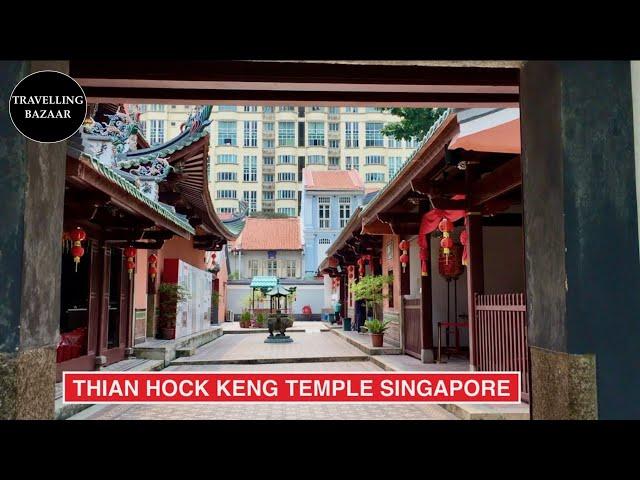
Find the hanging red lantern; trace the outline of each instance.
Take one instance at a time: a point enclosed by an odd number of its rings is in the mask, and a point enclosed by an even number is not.
[[[153,253],[149,255],[148,260],[148,272],[154,282],[157,274],[157,263],[158,259],[157,255]]]
[[[330,268],[336,268],[338,265],[338,260],[334,257],[329,257],[328,262]]]
[[[402,255],[400,256],[400,260],[402,267],[402,272],[405,273],[406,267],[406,266],[409,262],[408,249],[409,251],[409,242],[406,240],[402,240],[399,245],[400,250],[402,251]]]
[[[453,242],[450,236],[453,229],[453,223],[445,217],[439,222],[438,228],[442,233],[443,237],[440,243],[444,253],[445,257],[445,262],[448,262],[448,258],[451,252],[451,247],[453,246]]]
[[[130,280],[132,277],[132,275],[135,269],[135,259],[137,251],[136,248],[129,246],[124,249],[124,255],[127,260],[127,267]]]
[[[439,273],[448,280],[455,280],[463,273],[462,256],[462,245],[453,243],[449,253],[445,254],[443,249],[439,256],[438,263]]]
[[[348,268],[348,276],[350,280],[353,280],[355,277],[355,268],[353,265],[349,265]]]
[[[462,244],[463,248],[462,261],[462,265],[467,266],[468,264],[468,251],[467,247],[468,239],[468,234],[466,228],[461,232],[460,237],[460,243]]]
[[[429,253],[426,247],[420,247],[419,254],[420,259],[421,263],[421,275],[423,276],[427,276],[429,275],[428,271],[428,267]]]
[[[75,270],[77,273],[77,267],[79,263],[81,258],[85,252],[81,242],[86,239],[86,232],[79,227],[78,227],[69,233],[69,236],[73,242],[73,247],[71,248],[71,252],[75,265]]]

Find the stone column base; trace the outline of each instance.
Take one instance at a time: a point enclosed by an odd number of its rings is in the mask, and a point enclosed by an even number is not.
[[[434,363],[435,359],[433,349],[422,349],[421,353],[421,357],[422,363]]]
[[[595,355],[587,354],[568,354],[531,346],[531,419],[540,419],[589,420],[598,418],[597,399],[596,362]]]
[[[56,371],[56,351],[54,346],[47,346],[18,352],[17,354],[0,354],[0,420],[5,419],[30,420],[36,419],[47,420],[54,418],[54,406]]]

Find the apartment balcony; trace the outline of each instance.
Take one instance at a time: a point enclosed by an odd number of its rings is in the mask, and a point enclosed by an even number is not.
[[[272,165],[263,165],[262,168],[262,172],[266,174],[273,174],[275,171],[275,165],[271,164]]]
[[[263,139],[270,140],[276,139],[275,138],[275,132],[273,131],[263,131]]]
[[[340,154],[340,148],[331,148],[331,146],[328,150],[328,155],[331,156],[339,156]]]
[[[334,139],[339,140],[340,138],[340,132],[338,131],[333,131],[329,130],[327,135],[328,139]]]
[[[340,119],[340,114],[338,113],[329,113],[328,116],[328,121],[339,121]]]
[[[271,148],[263,148],[262,150],[263,156],[274,156],[275,154],[275,147]]]
[[[328,166],[328,170],[338,170],[340,169],[340,165],[338,164],[329,164]]]
[[[262,210],[269,209],[270,209],[272,212],[275,206],[275,201],[273,200],[263,200],[262,203]]]
[[[273,182],[263,182],[263,183],[262,187],[263,191],[275,191],[275,183]]]
[[[273,112],[269,112],[271,113],[263,113],[263,121],[269,122],[271,121],[275,121],[275,113]]]

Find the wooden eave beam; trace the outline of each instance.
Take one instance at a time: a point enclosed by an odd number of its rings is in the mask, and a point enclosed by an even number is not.
[[[494,171],[483,176],[471,186],[471,203],[475,206],[480,205],[490,200],[500,196],[522,185],[521,170],[521,161],[519,155],[499,167]]]

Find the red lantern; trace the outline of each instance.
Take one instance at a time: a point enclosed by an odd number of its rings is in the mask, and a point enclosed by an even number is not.
[[[444,252],[448,254],[451,248],[453,247],[454,243],[452,238],[450,237],[443,237],[440,242],[440,246],[446,251]]]
[[[135,269],[135,257],[137,252],[136,248],[129,246],[124,249],[124,256],[126,257],[127,261],[127,267],[130,280],[132,277],[132,275]]]
[[[157,274],[157,263],[158,259],[157,255],[153,253],[149,255],[148,260],[148,266],[149,264],[148,270],[149,274],[154,282]]]
[[[465,266],[469,265],[468,264],[468,252],[467,248],[468,234],[466,229],[461,232],[460,237],[460,242],[463,246],[462,263]]]
[[[329,267],[334,268],[336,268],[338,265],[338,260],[334,257],[330,257],[328,260]]]
[[[451,252],[451,247],[453,246],[453,242],[450,237],[450,233],[453,229],[453,223],[449,220],[447,218],[443,218],[440,222],[438,226],[443,235],[441,242],[441,246],[443,250],[445,257],[445,262],[448,262],[448,257]]]
[[[84,250],[81,242],[86,239],[86,232],[78,226],[76,229],[71,231],[69,235],[73,243],[73,247],[71,248],[71,252],[75,265],[75,270],[77,273],[77,267],[79,262],[81,258],[84,254]]]
[[[440,255],[438,261],[439,273],[448,280],[452,280],[457,278],[462,274],[463,268],[461,260],[462,258],[462,246],[458,244],[454,244],[450,250],[449,254],[445,254],[443,250]]]
[[[429,254],[427,248],[421,247],[420,248],[419,255],[421,263],[421,275],[424,276],[428,276],[428,266]]]
[[[441,232],[445,233],[445,232],[449,233],[454,230],[453,229],[453,223],[449,220],[447,218],[443,218],[440,222],[438,226],[438,228]]]
[[[408,249],[409,251],[409,242],[406,240],[402,240],[399,245],[400,250],[402,251],[402,255],[400,257],[400,262],[401,262],[403,274],[405,272],[406,268],[406,266],[409,262]]]

